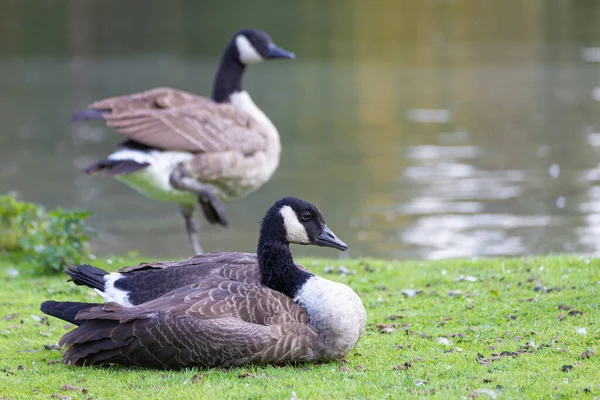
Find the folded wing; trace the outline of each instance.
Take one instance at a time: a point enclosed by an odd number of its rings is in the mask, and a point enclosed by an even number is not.
[[[261,363],[279,363],[310,360],[312,355],[312,347],[317,335],[309,328],[307,311],[281,293],[257,284],[242,283],[221,278],[215,278],[177,289],[162,297],[135,307],[124,307],[112,302],[80,311],[76,318],[84,321],[79,327],[64,336],[60,343],[69,347],[64,356],[64,362],[80,365],[115,363],[147,367],[176,369],[191,366],[239,365],[250,362]]]

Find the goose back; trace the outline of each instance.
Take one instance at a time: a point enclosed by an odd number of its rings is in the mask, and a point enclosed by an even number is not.
[[[155,110],[168,109],[191,104],[195,104],[199,105],[213,102],[208,98],[199,96],[189,92],[169,87],[160,87],[133,94],[127,95],[116,96],[96,101],[88,106],[89,108],[114,114],[119,114],[129,112],[136,110]]]
[[[126,266],[113,273],[108,272],[86,265],[70,267],[64,271],[70,276],[74,283],[87,286],[98,291],[106,301],[113,301],[126,306],[138,305],[157,298],[177,288],[199,282],[210,277],[219,277],[245,283],[261,283],[261,277],[256,254],[248,253],[222,252],[195,256],[182,261],[172,262],[143,262],[135,266]],[[310,272],[305,266],[295,264],[299,269]]]

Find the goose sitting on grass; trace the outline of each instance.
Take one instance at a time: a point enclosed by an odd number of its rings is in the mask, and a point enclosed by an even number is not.
[[[193,215],[198,202],[209,223],[226,226],[228,222],[226,213],[221,201],[231,201],[242,197],[259,188],[271,178],[279,163],[281,147],[278,131],[269,119],[252,100],[248,93],[242,89],[242,78],[246,66],[268,60],[284,58],[293,59],[295,55],[276,46],[265,32],[253,29],[245,29],[236,33],[225,48],[214,81],[211,99],[168,87],[157,88],[139,93],[109,98],[92,103],[89,109],[76,111],[70,121],[101,120],[127,138],[120,148],[105,159],[88,166],[84,171],[89,174],[102,173],[113,176],[148,197],[161,201],[176,203],[184,220],[187,233],[195,254],[201,254],[202,250],[197,237],[198,227]]]
[[[118,295],[105,288],[105,295],[121,301],[102,304],[46,301],[40,306],[43,312],[77,325],[76,329],[64,335],[59,343],[68,347],[63,357],[65,363],[77,365],[92,365],[110,363],[155,368],[178,369],[188,367],[236,366],[249,363],[268,364],[334,360],[344,357],[360,339],[365,327],[366,314],[359,296],[348,286],[316,276],[295,264],[289,247],[290,243],[323,246],[346,251],[347,246],[329,230],[319,209],[309,201],[288,197],[276,202],[267,212],[261,223],[256,262],[246,253],[224,253],[195,258],[163,268],[151,268],[130,272],[127,279],[140,279],[139,284],[150,276],[159,277],[172,271],[185,275],[187,269],[206,270],[195,275],[194,282],[137,305],[130,305],[137,286],[132,284],[131,291]],[[119,278],[112,280],[112,288],[118,288]],[[158,278],[152,282],[161,283]]]

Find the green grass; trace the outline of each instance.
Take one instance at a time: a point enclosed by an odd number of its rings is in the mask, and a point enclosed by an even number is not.
[[[60,320],[43,318],[38,306],[44,299],[99,301],[91,291],[67,283],[64,276],[38,276],[22,270],[18,277],[9,277],[11,270],[20,268],[0,258],[0,397],[13,399],[48,398],[53,394],[78,399],[246,398],[307,399],[320,398],[404,398],[428,396],[443,398],[600,398],[600,260],[574,256],[540,258],[414,262],[393,262],[373,260],[302,260],[316,273],[352,286],[362,297],[368,316],[368,326],[362,339],[346,360],[315,365],[274,367],[256,366],[228,369],[163,371],[129,368],[68,367],[58,362],[63,352],[50,348],[70,327]],[[412,298],[404,295],[405,288],[422,291]],[[101,268],[116,269],[104,260],[95,263]],[[339,275],[338,268],[342,265],[354,274]],[[75,386],[86,390],[64,390],[64,385]],[[396,314],[396,319],[385,319]]]

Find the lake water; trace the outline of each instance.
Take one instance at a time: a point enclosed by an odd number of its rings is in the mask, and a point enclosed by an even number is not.
[[[280,130],[283,149],[281,164],[272,181],[239,202],[227,204],[231,226],[226,229],[201,223],[201,242],[206,250],[252,251],[256,244],[258,223],[271,202],[288,194],[309,199],[321,208],[331,229],[349,244],[351,256],[425,259],[562,252],[599,253],[600,243],[600,7],[596,2],[580,1],[387,0],[379,1],[263,1],[243,2],[134,0],[72,1],[0,0],[0,194],[15,190],[21,198],[53,207],[92,209],[91,223],[98,232],[92,243],[95,253],[107,254],[138,250],[149,257],[178,258],[191,255],[181,218],[173,205],[151,201],[111,178],[83,175],[79,169],[111,152],[122,137],[99,124],[69,125],[69,113],[96,99],[168,85],[208,96],[220,52],[234,31],[245,26],[265,29],[279,45],[296,53],[297,60],[266,63],[249,68],[243,84]],[[294,251],[300,255],[338,256],[332,250],[303,247]]]

